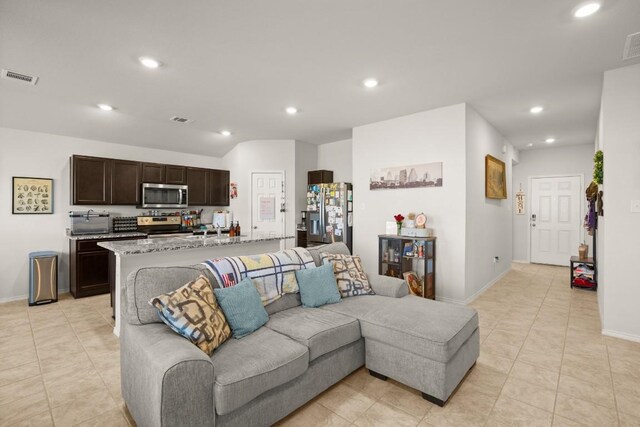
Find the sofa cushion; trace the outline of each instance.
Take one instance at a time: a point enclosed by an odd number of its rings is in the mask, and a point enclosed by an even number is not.
[[[359,317],[362,335],[367,340],[372,339],[413,353],[433,360],[445,363],[449,361],[461,346],[474,332],[478,327],[478,317],[475,309],[459,305],[440,302],[415,296],[408,296],[397,299],[388,298],[388,304],[382,305],[376,310],[370,311]]]
[[[361,338],[359,321],[355,318],[337,313],[316,308],[309,308],[297,307],[288,310],[282,311],[273,315],[265,326],[298,342],[309,348],[311,362],[318,357],[351,343]]]
[[[323,253],[330,253],[337,254],[350,255],[351,254],[347,246],[342,242],[339,242],[307,248],[317,266],[323,265],[321,259]]]
[[[304,307],[318,307],[328,304],[339,303],[341,298],[333,271],[333,266],[330,262],[329,264],[314,268],[296,271],[296,277],[300,290],[301,301]]]
[[[257,331],[239,340],[228,340],[215,351],[211,359],[214,366],[214,395],[216,414],[223,415],[229,413],[241,407],[260,395],[299,376],[305,372],[308,366],[309,356],[307,347],[266,327],[262,327]]]
[[[322,306],[320,309],[330,311],[348,316],[353,318],[360,319],[366,316],[367,314],[376,312],[388,304],[395,298],[376,295],[365,295],[361,296],[353,297],[343,299],[341,303]]]
[[[338,288],[340,293],[343,298],[362,295],[374,294],[369,283],[367,276],[363,269],[360,257],[340,254],[331,254],[323,253],[322,258],[323,264],[333,263],[334,268],[334,272],[336,279]]]
[[[218,288],[214,289],[215,295],[224,313],[233,333],[234,338],[241,338],[252,333],[263,325],[268,321],[269,317],[261,302],[259,293],[254,286],[251,279],[247,277],[237,285],[227,288]]]
[[[126,286],[123,292],[126,301],[122,306],[123,312],[122,314],[128,323],[136,325],[154,323],[161,323],[157,309],[147,303],[153,298],[161,294],[168,293],[177,289],[185,284],[198,278],[203,272],[204,267],[200,268],[188,266],[182,267],[149,267],[141,268],[129,274],[126,281]]]
[[[213,351],[231,336],[231,331],[223,312],[217,302],[209,281],[205,276],[199,276],[196,280],[188,283],[175,291],[160,295],[151,300],[150,304],[156,307],[160,318],[175,332],[188,339],[208,355],[212,355]]]

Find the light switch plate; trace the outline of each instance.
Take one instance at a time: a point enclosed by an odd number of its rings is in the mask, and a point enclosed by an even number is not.
[[[632,200],[631,203],[631,212],[634,213],[640,213],[640,200]]]

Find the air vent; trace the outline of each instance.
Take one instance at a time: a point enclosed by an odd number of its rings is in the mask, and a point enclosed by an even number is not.
[[[180,123],[193,123],[194,121],[194,120],[181,117],[177,116],[174,116],[169,119],[172,121]]]
[[[8,70],[2,69],[1,72],[1,77],[3,78],[16,80],[27,84],[34,85],[38,82],[38,76],[33,76]]]
[[[635,58],[640,57],[640,32],[632,34],[627,36],[623,55],[623,60],[627,60]]]

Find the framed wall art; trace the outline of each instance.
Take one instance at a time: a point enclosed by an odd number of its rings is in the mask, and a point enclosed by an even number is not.
[[[506,174],[506,167],[504,162],[490,155],[486,155],[485,160],[485,197],[492,199],[507,199]]]
[[[19,177],[13,177],[12,206],[12,214],[53,214],[53,179],[43,178]]]
[[[442,187],[443,166],[442,162],[424,164],[412,165],[374,169],[370,171],[370,190],[393,189],[415,188],[426,187]]]

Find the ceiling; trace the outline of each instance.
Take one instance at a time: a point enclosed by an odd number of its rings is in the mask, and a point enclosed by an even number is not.
[[[352,127],[452,104],[468,101],[518,148],[546,146],[542,140],[553,135],[557,145],[593,143],[596,132],[603,71],[638,62],[621,60],[626,34],[640,31],[640,0],[605,0],[599,13],[579,21],[570,14],[578,0],[447,0],[349,0],[297,1],[127,0],[93,1],[81,0],[0,0],[0,67],[41,77],[36,87],[0,79],[0,126],[134,145],[216,156],[223,155],[238,142],[259,139],[295,139],[317,144],[351,137]],[[144,54],[158,59],[165,64],[157,70],[145,69],[136,59]],[[376,89],[365,89],[361,83],[366,77],[376,77],[381,83]],[[172,123],[169,118],[176,115],[196,120],[190,124]],[[544,105],[544,113],[534,116],[527,112],[532,105]],[[300,108],[299,114],[289,117],[283,109],[291,104]],[[109,103],[117,108],[110,112],[98,110],[96,103]],[[223,128],[234,132],[229,138],[218,134]]]

